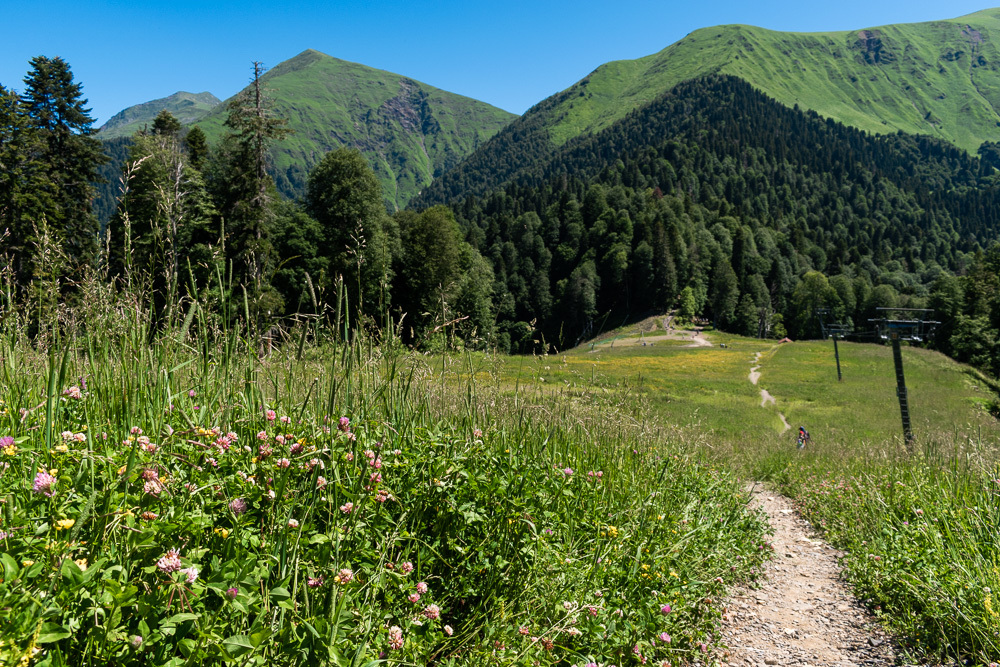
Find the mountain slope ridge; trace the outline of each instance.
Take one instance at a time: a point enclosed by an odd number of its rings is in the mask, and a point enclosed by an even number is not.
[[[261,78],[271,97],[273,114],[287,119],[294,133],[276,145],[273,152],[275,182],[286,196],[301,196],[308,172],[328,150],[344,146],[358,148],[373,166],[385,190],[389,208],[402,207],[435,177],[451,168],[516,116],[477,100],[445,91],[405,76],[333,57],[309,48],[298,55],[275,66]],[[199,123],[211,140],[222,137],[227,110],[223,103]]]
[[[221,102],[216,96],[209,92],[195,93],[179,91],[171,95],[129,107],[112,116],[99,130],[99,139],[106,140],[128,136],[150,124],[161,111],[166,110],[172,113],[183,125],[195,124]]]
[[[597,131],[681,81],[714,72],[742,77],[783,104],[801,106],[868,131],[922,133],[945,139],[973,152],[983,140],[1000,140],[1000,46],[995,39],[1000,33],[1000,8],[985,10],[954,19],[908,24],[894,24],[848,31],[804,33],[781,32],[747,25],[725,25],[699,29],[655,54],[631,61],[616,61],[603,65],[568,89],[570,99],[577,97],[594,100],[592,105],[566,103],[552,122],[551,138],[556,145],[581,132]]]

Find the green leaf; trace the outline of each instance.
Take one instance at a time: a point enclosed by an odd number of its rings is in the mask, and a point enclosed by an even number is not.
[[[18,565],[12,556],[8,553],[0,554],[0,561],[2,561],[5,575],[5,580],[10,581],[16,579],[19,571]]]
[[[226,651],[234,660],[253,651],[255,647],[252,643],[250,638],[245,635],[235,635],[223,641],[223,646]]]
[[[174,626],[189,621],[196,620],[199,618],[199,614],[188,613],[179,613],[168,618],[162,622],[161,627],[170,626]]]
[[[79,566],[70,558],[63,559],[63,562],[60,571],[63,577],[71,583],[74,587],[80,585],[83,580],[83,572]]]
[[[273,601],[278,602],[288,600],[291,596],[290,592],[286,588],[282,587],[274,587],[270,592],[270,596]]]
[[[194,652],[197,647],[197,643],[191,639],[183,639],[178,642],[178,648],[181,653],[185,658],[189,658],[192,652]]]
[[[263,642],[271,636],[272,632],[269,628],[265,628],[250,634],[250,641],[253,647],[256,648],[260,646]]]
[[[39,644],[56,642],[72,635],[71,631],[67,629],[63,626],[52,622],[46,622],[41,629],[37,641]]]

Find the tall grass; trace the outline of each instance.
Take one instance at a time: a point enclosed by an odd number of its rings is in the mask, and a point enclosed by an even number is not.
[[[375,334],[302,327],[288,335],[293,343],[270,349],[238,322],[239,304],[187,303],[176,320],[154,327],[140,299],[114,293],[95,280],[78,308],[64,308],[46,335],[30,337],[10,306],[0,321],[0,496],[4,508],[0,528],[0,665],[188,664],[566,664],[683,661],[713,649],[722,595],[729,584],[754,576],[767,551],[764,519],[749,509],[738,479],[696,460],[674,432],[654,425],[641,405],[584,397],[583,401],[532,390],[497,391],[503,377],[496,357],[453,354],[427,358],[402,349],[388,325]]]

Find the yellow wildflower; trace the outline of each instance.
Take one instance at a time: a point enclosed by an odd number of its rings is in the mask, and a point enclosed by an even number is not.
[[[219,535],[224,539],[228,537],[231,531],[223,527],[216,527],[213,532]]]
[[[63,519],[55,522],[56,530],[67,530],[72,528],[75,524],[75,519]]]
[[[86,558],[81,558],[74,561],[79,567],[82,571],[86,570],[88,566],[88,562]]]

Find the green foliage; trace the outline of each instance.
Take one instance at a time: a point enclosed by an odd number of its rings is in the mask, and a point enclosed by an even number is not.
[[[128,185],[115,216],[110,220],[106,236],[109,251],[107,260],[110,274],[130,282],[134,280],[147,281],[145,287],[157,295],[159,303],[174,304],[188,272],[182,263],[186,259],[199,259],[202,253],[197,246],[210,244],[214,211],[200,173],[196,169],[186,166],[187,158],[173,131],[166,127],[163,133],[137,134],[131,144],[127,163]]]
[[[305,209],[318,223],[322,231],[322,245],[319,253],[326,259],[328,277],[341,276],[349,291],[354,313],[376,316],[388,306],[389,286],[392,275],[392,260],[398,244],[398,232],[386,213],[382,200],[382,191],[373,171],[359,151],[345,148],[329,152],[309,175],[305,204]]]
[[[180,133],[182,126],[178,119],[167,110],[163,110],[155,117],[151,130],[152,134],[171,137],[175,137]]]
[[[5,465],[0,485],[5,508],[0,535],[0,619],[5,627],[0,660],[17,663],[24,655],[40,664],[368,664],[560,664],[583,661],[625,662],[637,649],[646,661],[693,659],[713,644],[726,586],[753,579],[768,553],[763,517],[746,508],[747,495],[735,477],[688,458],[663,431],[639,425],[609,404],[575,413],[527,395],[509,402],[475,378],[484,368],[405,354],[390,340],[382,348],[361,336],[351,346],[278,349],[268,361],[235,329],[210,337],[201,320],[212,320],[211,304],[200,300],[192,339],[176,328],[149,336],[149,318],[105,292],[88,313],[101,327],[44,356],[6,318],[0,321],[0,455]]]
[[[418,342],[441,331],[451,336],[450,342],[454,346],[456,333],[460,334],[462,340],[474,345],[492,341],[494,318],[492,296],[495,276],[488,262],[473,248],[461,239],[461,233],[451,210],[439,205],[418,213],[403,211],[396,214],[395,219],[399,228],[401,249],[395,263],[396,286],[394,290],[394,304],[405,316],[404,331],[409,341]]]
[[[202,170],[208,157],[209,151],[206,137],[203,131],[196,125],[188,130],[184,137],[184,143],[187,149],[189,159],[192,167],[198,170]]]

